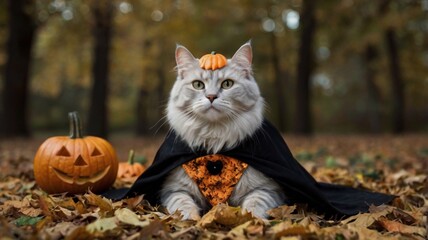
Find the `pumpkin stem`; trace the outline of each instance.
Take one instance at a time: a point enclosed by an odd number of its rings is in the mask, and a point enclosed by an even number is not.
[[[211,54],[214,55],[217,53],[214,51],[212,51]]]
[[[134,159],[135,153],[133,149],[132,148],[129,152],[128,158],[127,162],[132,165],[134,163]]]
[[[82,132],[82,128],[80,120],[78,114],[79,113],[75,111],[69,113],[70,125],[70,136],[68,136],[72,139],[78,138],[82,138],[83,136]]]

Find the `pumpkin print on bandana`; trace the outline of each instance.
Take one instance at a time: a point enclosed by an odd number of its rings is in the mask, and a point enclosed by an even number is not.
[[[197,158],[182,165],[183,168],[186,172],[197,185],[202,193],[212,206],[214,206],[220,203],[225,203],[231,195],[235,187],[248,165],[245,163],[233,158],[218,154],[213,155],[209,155]]]

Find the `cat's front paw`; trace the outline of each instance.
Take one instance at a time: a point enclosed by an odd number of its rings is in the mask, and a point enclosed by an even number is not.
[[[192,208],[194,209],[186,210],[181,210],[182,219],[185,220],[192,220],[197,221],[201,219],[201,217],[198,209]]]
[[[270,216],[267,214],[267,210],[271,209],[270,208],[266,206],[260,206],[264,204],[260,204],[256,201],[248,201],[248,200],[244,202],[241,207],[243,212],[248,212],[252,213],[253,216],[259,218],[266,219]]]
[[[269,209],[264,209],[259,207],[256,207],[252,208],[243,208],[242,211],[245,212],[249,212],[255,217],[263,219],[267,219],[269,217],[267,213],[265,212]]]

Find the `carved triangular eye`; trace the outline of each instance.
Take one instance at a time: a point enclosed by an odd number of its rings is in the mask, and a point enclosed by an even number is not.
[[[71,155],[68,150],[67,150],[65,146],[61,146],[63,147],[58,151],[56,155],[59,156],[68,157],[72,156]]]
[[[86,161],[85,161],[81,155],[79,155],[77,159],[75,161],[74,165],[77,166],[83,166],[88,165]]]
[[[100,156],[103,154],[98,150],[99,149],[95,147],[91,155],[92,157],[96,156]]]

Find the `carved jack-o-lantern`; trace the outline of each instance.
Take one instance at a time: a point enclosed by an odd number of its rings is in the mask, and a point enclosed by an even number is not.
[[[60,193],[64,192],[73,193],[84,193],[89,189],[94,192],[100,192],[109,188],[114,182],[116,178],[118,167],[118,162],[116,154],[111,144],[101,138],[89,136],[83,137],[81,131],[81,127],[79,119],[76,112],[69,113],[71,126],[70,129],[70,136],[58,136],[47,139],[39,148],[34,159],[34,173],[37,184],[45,191],[49,193]]]

